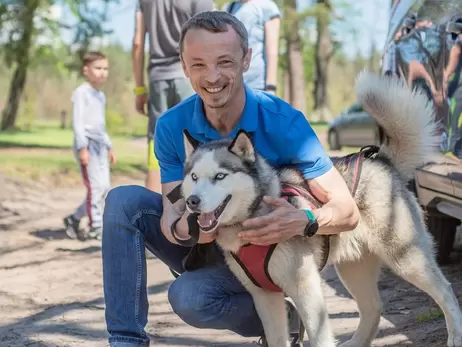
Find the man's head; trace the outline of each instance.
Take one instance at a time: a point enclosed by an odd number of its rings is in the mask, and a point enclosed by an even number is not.
[[[229,13],[220,11],[208,11],[199,14],[189,19],[183,26],[180,41],[180,53],[184,71],[196,93],[200,96],[206,106],[210,108],[219,108],[226,107],[243,89],[243,73],[248,70],[251,58],[251,51],[248,47],[248,35],[243,23]]]
[[[106,56],[100,52],[92,51],[87,53],[84,57],[83,62],[83,73],[86,77],[88,81],[93,87],[98,88],[106,81],[108,74],[108,60]]]

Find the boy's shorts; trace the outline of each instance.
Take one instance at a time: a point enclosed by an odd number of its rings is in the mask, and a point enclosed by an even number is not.
[[[159,165],[154,153],[154,137],[156,122],[168,109],[194,94],[194,91],[190,84],[189,79],[183,77],[174,79],[154,81],[150,82],[149,89],[148,114],[149,118],[148,127],[148,170],[159,170]]]

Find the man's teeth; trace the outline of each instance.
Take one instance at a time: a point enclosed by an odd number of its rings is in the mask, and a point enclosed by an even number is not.
[[[206,90],[210,93],[217,93],[224,89],[224,87],[219,87],[217,88],[206,88]]]

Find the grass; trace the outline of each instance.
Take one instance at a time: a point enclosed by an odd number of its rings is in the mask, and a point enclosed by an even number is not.
[[[72,150],[73,136],[71,129],[60,129],[57,125],[51,124],[49,125],[38,125],[27,131],[0,132],[0,171],[12,176],[17,176],[35,180],[60,178],[61,180],[65,177],[69,180],[80,180],[80,171]],[[117,157],[117,162],[111,169],[112,176],[125,175],[134,175],[146,172],[146,145],[142,142],[136,143],[131,136],[112,136],[111,138]]]
[[[417,315],[416,318],[417,322],[422,323],[428,322],[434,320],[441,319],[439,318],[444,318],[444,313],[440,310],[432,310],[434,311],[430,311]]]
[[[0,171],[11,176],[18,176],[26,179],[56,181],[80,181],[80,171],[72,150],[73,140],[73,134],[71,129],[61,129],[57,123],[49,123],[37,122],[26,130],[19,130],[4,132],[0,132]],[[143,139],[135,141],[133,137],[120,135],[110,135],[118,161],[111,169],[111,176],[143,174],[146,170],[147,145]],[[327,123],[315,123],[311,125],[317,134],[327,131]]]

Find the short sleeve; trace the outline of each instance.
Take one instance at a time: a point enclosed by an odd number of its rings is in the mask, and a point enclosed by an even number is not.
[[[280,17],[281,13],[279,9],[277,4],[272,0],[267,0],[269,1],[265,1],[265,7],[264,5],[262,9],[263,15],[263,22],[265,23],[270,20],[277,17]]]
[[[193,3],[193,16],[200,13],[208,11],[213,11],[214,9],[214,1],[212,0],[194,0]]]
[[[176,181],[183,181],[183,166],[175,147],[175,142],[170,129],[161,117],[157,122],[154,138],[154,152],[160,166],[161,182],[163,184]]]
[[[327,172],[332,168],[333,164],[330,158],[318,138],[316,134],[309,123],[301,112],[295,110],[296,114],[283,134],[283,141],[280,142],[281,150],[280,149],[281,156],[280,160],[282,165],[293,165],[300,171],[305,179],[312,179],[320,176]]]

